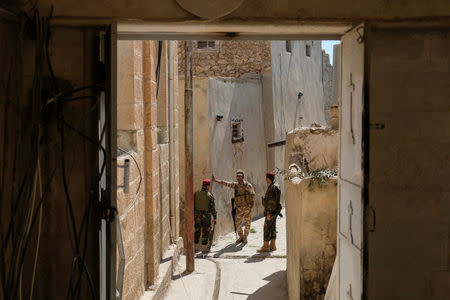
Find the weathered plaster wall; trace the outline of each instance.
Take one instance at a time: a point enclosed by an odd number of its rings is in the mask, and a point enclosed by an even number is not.
[[[450,58],[450,31],[448,27],[434,30],[419,27],[412,29],[376,29],[368,32],[367,46],[369,50],[370,123],[385,124],[384,130],[370,130],[370,142],[369,205],[376,211],[376,225],[374,230],[368,233],[368,298],[447,299],[449,290],[450,270],[450,191],[448,183],[450,136],[449,88],[450,76],[449,64]]]
[[[262,90],[260,77],[242,79],[220,78],[209,78],[209,124],[210,146],[210,165],[211,171],[219,179],[235,181],[237,169],[243,169],[246,174],[246,179],[254,186],[256,194],[253,216],[261,215],[263,210],[260,198],[264,195],[266,189],[265,174],[267,170],[266,150],[262,106]],[[218,221],[216,229],[218,234],[234,231],[231,214],[231,199],[234,194],[232,189],[216,184],[212,184],[212,191],[215,196],[218,213]],[[233,118],[243,119],[244,141],[232,144],[231,122]],[[216,121],[216,115],[223,115],[222,121]]]
[[[339,133],[337,130],[328,128],[298,128],[288,133],[286,141],[286,147],[285,170],[293,163],[300,165],[303,158],[305,157],[311,170],[324,167],[332,169],[338,169]]]
[[[249,40],[243,41],[222,41],[215,41],[216,49],[198,49],[196,40],[193,44],[193,77],[239,77],[248,73],[261,73],[266,71],[270,71],[271,65],[270,41]],[[185,71],[185,42],[179,42],[178,52],[180,65],[179,70],[179,75],[184,75]]]
[[[194,92],[194,144],[194,190],[200,189],[202,185],[202,179],[211,178],[210,157],[210,131],[209,108],[210,104],[209,95],[209,78],[194,78],[193,84]]]
[[[310,178],[301,179],[288,173],[285,182],[285,196],[287,220],[286,227],[287,231],[287,263],[288,291],[290,299],[315,299],[324,297],[336,254],[337,222],[337,178],[330,179],[327,186],[321,188],[314,182],[313,191],[309,189]],[[300,165],[303,158],[307,159],[310,169],[325,167],[336,169],[338,165],[338,151],[339,135],[338,131],[328,128],[299,128],[288,133],[286,141],[285,164],[285,169],[288,170],[290,164],[294,163]]]
[[[285,41],[271,41],[273,90],[275,121],[275,135],[284,140],[286,132],[301,126],[309,126],[314,122],[318,124],[325,125],[324,103],[324,90],[322,82],[322,58],[321,41],[291,41],[292,49],[291,53],[286,51]],[[306,54],[306,48],[308,44],[311,48],[311,52],[309,58]],[[299,101],[298,96],[299,92],[304,93]]]
[[[296,178],[292,181],[287,179],[285,186],[286,190],[286,216],[287,220],[286,229],[287,251],[287,278],[289,299],[323,299],[331,273],[336,254],[337,222],[337,178],[327,180],[328,185],[320,188],[315,182],[313,190],[309,190],[310,179],[302,179]]]
[[[291,41],[291,53],[286,51],[286,41],[271,41],[272,68],[272,108],[265,105],[266,119],[265,123],[267,128],[273,128],[273,131],[267,131],[268,142],[273,142],[285,140],[287,132],[299,126],[309,126],[314,122],[322,125],[326,125],[324,107],[325,103],[324,96],[324,88],[322,82],[322,58],[321,41]],[[284,170],[285,146],[280,145],[269,149],[268,150],[270,161],[273,165],[269,165],[270,169]],[[311,45],[311,57],[306,56],[306,45]],[[278,175],[277,179],[284,193],[282,176]],[[298,93],[303,92],[303,96],[298,101]]]
[[[333,79],[334,81],[333,72],[334,67],[330,63],[330,58],[328,54],[327,55],[323,49],[322,52],[322,79],[324,98],[324,109],[326,124],[323,124],[329,126],[331,121],[330,114],[330,107],[333,103],[334,105],[333,88],[334,84]]]

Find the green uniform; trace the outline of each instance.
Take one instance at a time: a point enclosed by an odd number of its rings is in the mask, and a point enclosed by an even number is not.
[[[210,192],[204,188],[194,193],[194,208],[195,230],[195,244],[199,243],[200,235],[202,236],[202,245],[207,245],[210,232],[211,228],[211,214],[215,220],[216,218],[216,214],[214,198]]]
[[[265,219],[264,228],[264,241],[268,241],[276,239],[276,219],[281,211],[281,207],[280,198],[281,192],[279,187],[277,183],[273,182],[269,186],[263,199],[264,212],[264,216],[270,215],[271,216],[270,220]]]

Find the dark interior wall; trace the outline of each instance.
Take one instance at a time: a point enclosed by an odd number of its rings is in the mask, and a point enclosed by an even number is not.
[[[95,295],[99,293],[98,197],[97,166],[98,114],[97,92],[90,90],[74,94],[73,98],[88,94],[94,97],[74,100],[58,106],[54,104],[43,105],[56,92],[45,58],[45,41],[36,37],[36,22],[27,23],[22,27],[19,23],[0,21],[0,66],[1,72],[0,103],[0,164],[1,178],[0,220],[2,258],[0,265],[2,269],[0,299],[15,299],[20,291],[23,297],[29,297],[35,261],[34,299],[66,299],[72,274],[73,291],[79,282],[81,299],[91,298],[87,272],[80,273],[81,268],[89,271]],[[49,53],[58,89],[63,92],[98,82],[98,66],[96,52],[98,46],[96,30],[86,28],[55,28],[50,28]],[[63,180],[61,127],[64,137],[64,161],[67,192],[64,187]],[[23,256],[22,286],[13,285],[19,278],[20,260]],[[71,217],[67,198],[70,198],[73,211],[73,223]],[[38,173],[41,177],[43,197],[40,197]],[[42,216],[37,208],[42,199]],[[75,223],[77,240],[71,225]],[[62,117],[67,124],[62,126]],[[39,250],[36,252],[39,235]]]
[[[450,190],[448,183],[450,137],[450,28],[417,28],[394,28],[374,29],[367,33],[367,46],[369,53],[369,79],[370,123],[384,124],[384,130],[370,130],[370,162],[369,203],[376,213],[376,225],[374,231],[368,233],[368,299],[448,299],[450,278]],[[371,217],[367,222],[372,223]]]

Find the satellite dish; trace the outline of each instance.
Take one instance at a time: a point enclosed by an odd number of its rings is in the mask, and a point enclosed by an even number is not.
[[[231,13],[239,7],[246,0],[175,0],[182,8],[195,15],[204,19],[216,19],[227,15]]]

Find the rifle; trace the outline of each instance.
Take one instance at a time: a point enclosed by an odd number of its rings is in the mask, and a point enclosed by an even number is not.
[[[210,233],[209,235],[207,249],[209,253],[212,245],[212,244],[214,233],[215,228],[215,224],[213,223],[212,222],[211,227]]]
[[[235,197],[231,198],[232,214],[233,223],[234,227],[234,231],[237,239],[237,235],[236,220],[236,211],[235,202],[235,198],[233,198]],[[235,189],[235,195],[237,191]]]

